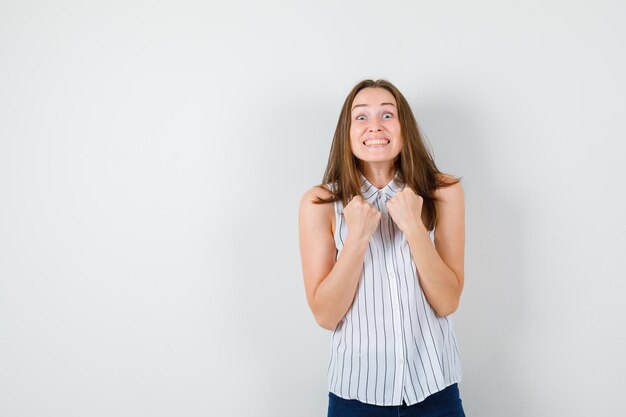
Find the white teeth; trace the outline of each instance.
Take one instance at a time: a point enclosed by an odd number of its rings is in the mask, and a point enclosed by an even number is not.
[[[376,139],[374,140],[369,140],[365,141],[365,145],[367,146],[372,145],[384,145],[389,143],[389,141],[388,140],[380,139]]]

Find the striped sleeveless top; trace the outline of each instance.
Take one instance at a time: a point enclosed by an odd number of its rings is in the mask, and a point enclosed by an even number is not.
[[[428,302],[420,286],[419,275],[404,234],[397,226],[387,211],[386,202],[404,187],[397,182],[398,176],[397,170],[394,177],[383,189],[377,189],[360,173],[362,191],[364,198],[381,212],[381,221],[365,253],[362,272],[353,303],[333,332],[330,343],[330,358],[328,366],[328,390],[345,399],[355,399],[365,403],[384,406],[416,403],[456,382],[461,382],[462,373],[459,352],[453,327],[452,316],[442,317],[437,315]],[[334,236],[338,259],[348,232],[341,201],[335,201],[336,224]],[[434,231],[430,231],[430,238],[434,241]]]

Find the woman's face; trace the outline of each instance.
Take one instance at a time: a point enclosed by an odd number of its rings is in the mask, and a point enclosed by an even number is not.
[[[393,95],[384,88],[363,88],[354,98],[351,111],[350,144],[353,154],[360,160],[373,163],[386,161],[393,162],[402,149],[402,139],[400,123],[398,117],[397,104]],[[370,142],[376,139],[382,139],[382,145],[379,141]]]

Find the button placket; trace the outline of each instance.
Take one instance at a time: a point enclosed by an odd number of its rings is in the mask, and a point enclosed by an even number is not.
[[[392,322],[395,330],[396,382],[399,387],[403,387],[406,379],[406,368],[407,364],[405,356],[404,323],[402,323],[402,314],[400,306],[400,295],[398,287],[398,282],[399,278],[395,272],[393,258],[393,245],[390,227],[393,227],[391,219],[387,210],[386,204],[389,197],[383,190],[377,190],[375,194],[374,200],[381,213],[380,231],[386,254],[385,255],[386,260],[385,267],[391,292],[392,316]],[[393,394],[397,401],[401,401],[403,388]]]
[[[404,341],[402,327],[403,326],[400,309],[400,296],[397,285],[397,277],[394,271],[393,260],[393,251],[390,235],[388,214],[385,208],[381,210],[385,221],[382,222],[383,242],[385,243],[386,261],[385,267],[389,280],[388,280],[391,290],[392,297],[391,298],[394,327],[397,326],[396,337],[396,354],[397,382],[402,385],[405,365],[404,350]],[[386,201],[384,191],[378,190],[381,205],[383,208]]]
[[[392,239],[390,236],[391,231],[389,229],[391,220],[385,222],[385,226],[386,232],[384,236],[384,240],[386,244],[386,248],[388,252],[386,269],[390,280],[390,284],[394,289],[392,292],[394,296],[392,297],[394,318],[399,325],[401,329],[404,325],[401,320],[400,303],[400,294],[397,286],[398,278],[394,272]],[[397,377],[399,383],[401,387],[404,383],[403,379],[405,366],[404,349],[404,343],[405,343],[402,330],[400,330],[396,335],[397,340],[396,349],[396,365],[398,369]],[[383,204],[386,204],[387,197],[382,190],[379,190],[381,200]],[[384,213],[389,216],[385,206]],[[400,399],[402,394],[400,390]]]

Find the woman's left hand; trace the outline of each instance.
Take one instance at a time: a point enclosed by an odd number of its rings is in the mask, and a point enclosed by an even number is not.
[[[413,230],[420,231],[425,231],[426,229],[422,221],[421,216],[423,201],[423,197],[415,193],[411,188],[407,186],[403,189],[395,194],[386,204],[389,214],[397,225],[405,234],[410,234]]]

